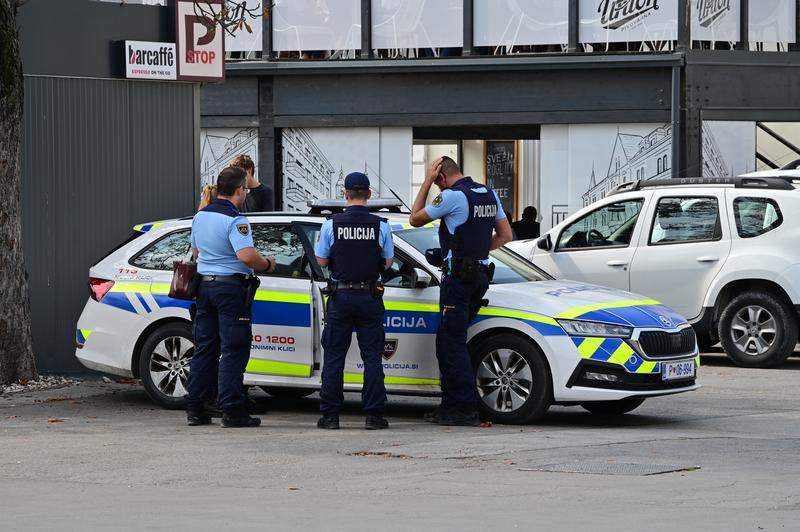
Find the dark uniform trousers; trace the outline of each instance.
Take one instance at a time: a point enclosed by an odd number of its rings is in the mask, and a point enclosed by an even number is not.
[[[235,284],[220,282],[201,282],[198,288],[195,317],[193,323],[193,337],[195,346],[187,388],[187,404],[199,406],[212,400],[215,381],[218,389],[217,405],[224,411],[229,411],[243,405],[242,379],[249,357],[252,334],[250,310],[245,301],[245,294],[243,288]]]
[[[473,281],[466,281],[448,276],[444,276],[440,289],[440,321],[436,339],[436,352],[442,380],[441,384],[442,394],[442,408],[459,410],[468,413],[477,409],[478,401],[474,372],[467,346],[467,330],[469,323],[476,315],[481,305],[481,301],[488,289],[489,283],[486,273],[479,273]]]
[[[346,355],[351,343],[352,333],[355,330],[364,366],[364,384],[362,390],[362,400],[363,410],[369,414],[378,415],[382,413],[386,400],[382,359],[385,339],[383,326],[384,308],[382,300],[375,298],[370,290],[348,289],[338,289],[327,302],[326,323],[322,337],[322,345],[324,349],[324,363],[322,372],[321,399],[321,413],[326,416],[335,416],[339,414],[343,401],[343,377]]]

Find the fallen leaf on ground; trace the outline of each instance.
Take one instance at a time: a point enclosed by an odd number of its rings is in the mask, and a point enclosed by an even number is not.
[[[492,427],[492,422],[490,421],[483,421],[480,423],[480,427],[483,428],[488,428]]]
[[[122,384],[137,385],[140,383],[139,379],[131,378],[126,378],[121,377],[117,378],[113,378],[112,380],[117,383]]]
[[[30,380],[25,378],[21,378],[17,381],[20,385],[24,386],[28,385],[30,382]]]
[[[51,424],[58,423],[62,423],[66,420],[59,418],[49,417],[47,421],[47,422]]]
[[[297,487],[291,486],[287,488],[289,489],[287,490],[292,491],[297,491],[301,488]]]
[[[20,417],[17,415],[12,415],[10,416],[6,416],[5,419],[15,419]]]

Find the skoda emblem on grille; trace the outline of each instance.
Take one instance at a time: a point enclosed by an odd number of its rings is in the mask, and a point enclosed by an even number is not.
[[[659,315],[658,317],[662,324],[666,327],[672,327],[673,325],[672,321],[668,318],[662,315]]]

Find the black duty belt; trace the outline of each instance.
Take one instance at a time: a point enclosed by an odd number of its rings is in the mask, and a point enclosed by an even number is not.
[[[333,283],[337,290],[345,289],[352,290],[371,290],[375,287],[376,283],[375,281],[357,282],[351,282],[337,281]]]
[[[202,275],[202,282],[218,282],[231,284],[240,285],[240,286],[245,282],[246,278],[244,275]]]

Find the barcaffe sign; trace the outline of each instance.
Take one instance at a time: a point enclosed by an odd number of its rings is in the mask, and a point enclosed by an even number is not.
[[[171,43],[132,41],[124,41],[125,45],[126,69],[126,77],[136,79],[177,80],[177,58],[175,44]]]

